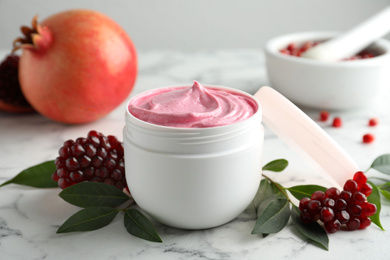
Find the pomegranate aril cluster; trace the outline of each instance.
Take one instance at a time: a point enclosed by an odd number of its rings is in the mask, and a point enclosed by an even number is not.
[[[280,50],[280,53],[292,56],[301,57],[302,53],[303,53],[309,49],[317,45],[322,42],[316,41],[307,41],[299,45],[299,44],[294,43],[290,43],[284,48]],[[349,61],[356,60],[372,58],[376,56],[378,56],[375,52],[364,50],[359,53],[351,57],[344,59],[345,61]]]
[[[74,184],[86,181],[107,183],[113,185],[122,190],[127,187],[125,176],[123,145],[117,138],[111,135],[106,136],[96,131],[89,131],[87,138],[78,138],[75,140],[67,140],[59,150],[59,156],[56,158],[55,163],[57,169],[52,177],[56,182],[57,180],[59,188],[64,189]]]
[[[346,181],[342,191],[341,191],[334,187],[328,188],[325,192],[319,191],[314,192],[310,198],[304,198],[300,200],[299,208],[301,212],[300,218],[303,223],[311,223],[319,220],[324,223],[324,227],[328,233],[333,233],[339,230],[344,226],[348,230],[364,229],[371,224],[371,220],[369,217],[375,214],[377,209],[375,204],[367,202],[367,197],[372,193],[372,186],[367,182],[367,178],[363,172],[359,171],[354,174],[353,178]]]

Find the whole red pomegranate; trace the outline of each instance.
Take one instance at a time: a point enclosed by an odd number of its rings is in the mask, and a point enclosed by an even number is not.
[[[22,91],[29,103],[40,113],[56,121],[67,123],[84,123],[96,120],[106,115],[120,104],[130,94],[135,82],[137,71],[137,60],[135,47],[126,32],[115,22],[103,14],[89,10],[69,10],[50,16],[39,24],[35,16],[31,28],[23,26],[21,30],[25,37],[14,40],[14,51],[22,48],[19,67],[19,78]]]

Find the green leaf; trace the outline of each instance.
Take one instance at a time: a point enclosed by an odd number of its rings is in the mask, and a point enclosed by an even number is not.
[[[268,163],[264,166],[263,166],[262,170],[272,171],[276,172],[280,172],[284,170],[288,165],[288,161],[284,159],[278,159],[273,161],[272,161]]]
[[[103,183],[86,182],[82,182],[71,186],[63,190],[59,195],[63,199],[69,203],[77,206],[85,208],[90,207],[116,207],[121,205],[130,199],[127,195],[117,188],[111,185]]]
[[[13,183],[16,184],[29,186],[39,188],[47,188],[58,187],[58,183],[51,179],[52,174],[56,171],[56,167],[53,161],[46,161],[46,162],[33,166],[24,170],[10,180],[7,181],[0,185],[0,187]]]
[[[290,217],[290,208],[288,200],[284,197],[277,195],[275,195],[267,200],[266,200],[261,203],[258,209],[258,218],[252,231],[252,234],[260,234],[258,233],[265,234],[276,233],[283,229],[286,225]]]
[[[293,204],[293,208],[291,211],[291,215],[293,223],[297,230],[305,237],[316,244],[317,245],[324,249],[329,250],[329,239],[327,234],[325,230],[316,222],[311,223],[309,224],[305,224],[301,222],[300,217],[300,213],[299,209],[295,206]]]
[[[78,212],[73,215],[63,223],[57,231],[57,233],[65,233],[79,231],[89,231],[98,229],[103,227],[109,224],[114,218],[117,214],[119,210],[107,207],[93,207],[91,208],[85,208]]]
[[[260,183],[259,188],[253,200],[253,204],[255,208],[255,209],[257,213],[257,210],[262,201],[266,200],[266,199],[275,194],[280,193],[280,192],[276,187],[276,186],[272,184],[269,180],[265,179],[262,179]]]
[[[139,210],[132,208],[129,209],[125,211],[124,224],[128,232],[134,236],[146,240],[153,242],[159,242],[161,243],[162,241],[155,229],[153,225],[146,216],[143,215]]]
[[[380,187],[377,186],[379,190],[386,199],[390,200],[390,183],[388,182],[382,185],[380,185]]]
[[[389,174],[390,176],[390,154],[385,154],[376,158],[371,165],[371,168],[376,169],[376,170],[386,174]]]
[[[294,186],[286,189],[297,199],[300,200],[305,197],[306,197],[310,198],[312,194],[316,191],[323,191],[325,192],[327,188],[317,185],[297,185],[299,186]]]
[[[377,208],[377,212],[372,216],[370,218],[373,223],[377,225],[380,229],[384,230],[384,229],[381,224],[380,219],[381,204],[380,197],[380,193],[378,188],[372,182],[368,181],[367,182],[372,186],[373,190],[372,192],[367,198],[368,202],[375,204]]]
[[[384,197],[388,200],[390,200],[390,192],[386,190],[380,189],[379,190]]]

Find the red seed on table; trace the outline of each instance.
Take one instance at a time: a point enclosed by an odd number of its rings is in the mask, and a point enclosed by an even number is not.
[[[372,134],[365,134],[362,139],[363,143],[371,143],[375,140],[375,136]]]
[[[323,122],[328,120],[329,116],[329,112],[324,110],[322,112],[321,110],[319,117],[320,115],[320,121],[321,121]]]
[[[372,118],[370,119],[369,120],[368,125],[372,127],[372,126],[376,126],[378,123],[378,119],[376,118]]]
[[[335,117],[333,120],[332,126],[335,127],[341,127],[342,125],[342,121],[340,117]]]

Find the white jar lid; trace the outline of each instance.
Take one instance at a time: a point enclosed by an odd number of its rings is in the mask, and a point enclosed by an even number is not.
[[[312,161],[318,166],[320,171],[329,178],[333,179],[342,188],[347,179],[351,179],[354,173],[359,170],[358,166],[344,150],[316,123],[302,111],[280,93],[269,87],[261,87],[254,96],[259,102],[262,109],[263,119],[264,124],[277,134],[280,138],[306,158]]]

